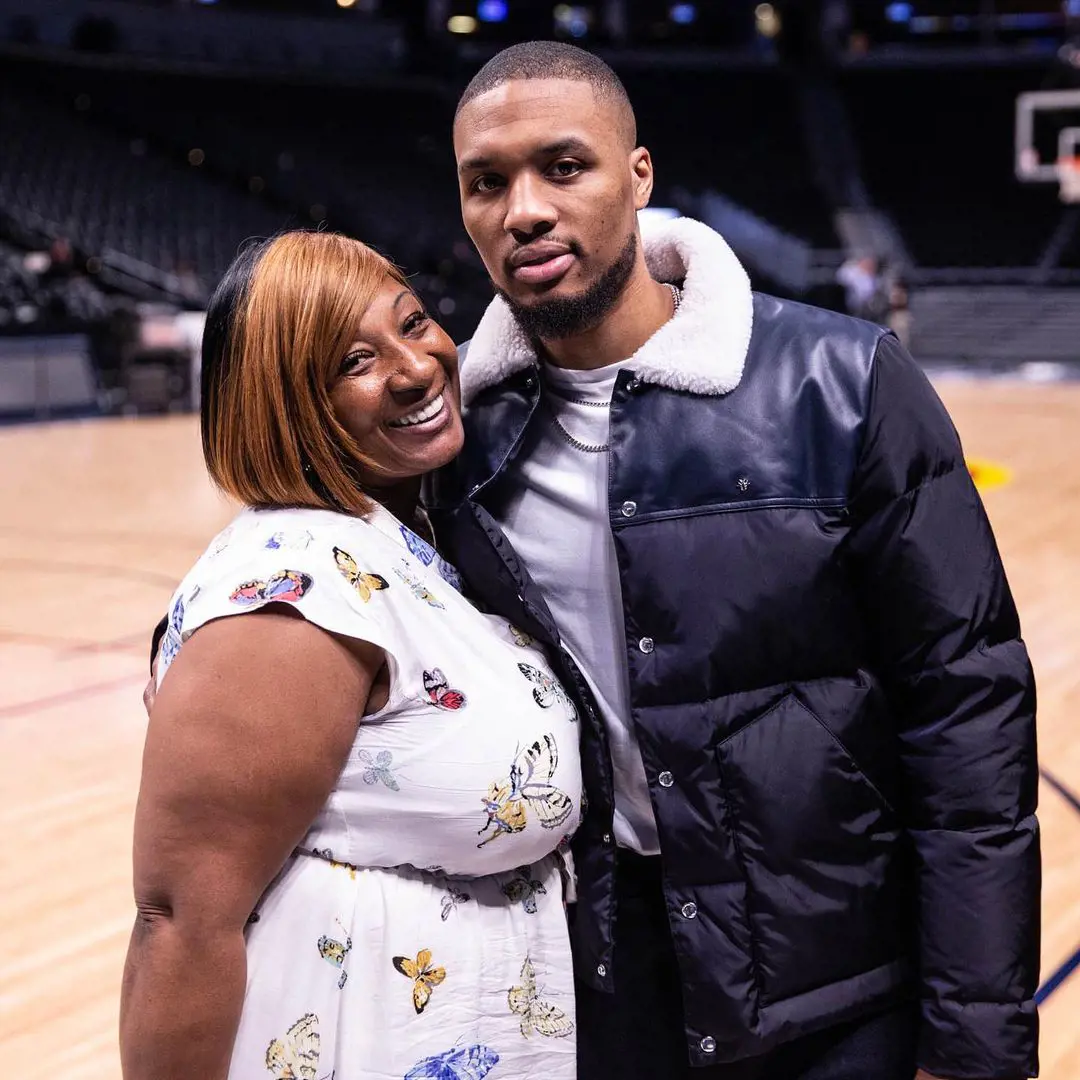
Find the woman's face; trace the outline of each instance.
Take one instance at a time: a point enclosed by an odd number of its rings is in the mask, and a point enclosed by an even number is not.
[[[447,464],[460,451],[463,441],[456,347],[446,333],[429,317],[416,295],[408,288],[388,277],[365,313],[355,336],[330,379],[329,394],[337,418],[355,439],[363,453],[380,467],[379,473],[360,477],[369,488],[389,487]]]

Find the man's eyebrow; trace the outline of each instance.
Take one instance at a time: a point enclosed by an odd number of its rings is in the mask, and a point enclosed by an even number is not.
[[[492,164],[492,158],[475,155],[466,158],[461,161],[459,165],[459,172],[464,173],[469,171],[482,170],[490,168]]]
[[[539,148],[538,153],[544,156],[560,156],[566,154],[591,154],[591,149],[585,141],[573,136],[568,136]]]
[[[535,156],[554,157],[566,154],[591,154],[591,149],[585,141],[575,136],[568,136],[539,147],[533,152]],[[495,162],[494,157],[481,155],[473,155],[462,159],[459,165],[459,172],[464,173],[472,171],[480,171],[492,168]]]

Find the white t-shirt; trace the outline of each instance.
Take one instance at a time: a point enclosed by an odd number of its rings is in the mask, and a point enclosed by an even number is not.
[[[541,415],[538,442],[511,468],[515,492],[499,523],[544,595],[559,628],[564,646],[583,672],[595,696],[608,734],[615,789],[614,835],[617,843],[643,854],[658,854],[659,842],[645,774],[631,719],[622,594],[608,512],[608,453],[585,451],[573,446],[552,420],[552,414],[579,443],[598,447],[608,442],[610,401],[619,372],[633,362],[625,361],[593,371],[571,371],[546,365],[544,375],[549,391],[544,397],[551,407]]]

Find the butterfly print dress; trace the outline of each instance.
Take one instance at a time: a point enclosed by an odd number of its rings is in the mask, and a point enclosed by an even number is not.
[[[576,713],[543,656],[528,637],[501,619],[480,613],[464,598],[456,570],[384,509],[362,519],[316,510],[244,511],[210,546],[173,595],[158,683],[187,639],[209,620],[245,614],[272,603],[287,604],[325,630],[374,643],[386,652],[391,678],[389,702],[379,713],[358,720],[356,739],[336,788],[300,845],[261,899],[246,928],[248,983],[230,1074],[231,1080],[469,1080],[572,1079],[576,1076],[573,981],[564,909],[565,841],[578,825],[581,792]],[[287,673],[266,671],[266,679],[287,678]]]

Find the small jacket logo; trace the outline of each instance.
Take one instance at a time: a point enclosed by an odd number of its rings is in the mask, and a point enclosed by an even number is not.
[[[748,491],[750,487],[750,480],[746,477],[740,477],[737,481],[737,487],[740,492],[744,493]]]

